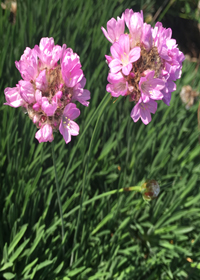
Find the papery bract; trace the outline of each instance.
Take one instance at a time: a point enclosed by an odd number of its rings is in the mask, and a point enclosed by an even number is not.
[[[157,181],[155,180],[147,180],[146,183],[145,181],[141,187],[141,191],[143,195],[143,199],[147,201],[151,201],[153,199],[157,198],[160,192],[160,187]]]

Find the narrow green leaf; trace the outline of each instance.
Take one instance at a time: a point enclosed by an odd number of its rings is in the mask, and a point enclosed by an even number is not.
[[[11,243],[8,248],[8,255],[10,255],[23,236],[28,226],[28,224],[26,224],[22,226],[19,232],[20,233],[16,233],[18,234],[16,235]]]
[[[9,280],[14,278],[16,274],[15,274],[8,272],[6,273],[4,273],[3,276],[6,280]]]
[[[8,262],[7,264],[6,262],[0,270],[1,271],[5,270],[10,267],[14,265],[13,264],[12,262]]]
[[[30,239],[28,239],[24,241],[17,249],[12,255],[9,260],[10,262],[14,262],[19,256],[26,246]]]

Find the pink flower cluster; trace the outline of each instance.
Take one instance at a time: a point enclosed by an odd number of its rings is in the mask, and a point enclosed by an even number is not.
[[[90,97],[90,92],[84,88],[86,81],[81,66],[79,56],[64,44],[62,47],[54,44],[54,38],[42,38],[39,45],[35,45],[33,49],[27,47],[24,52],[19,61],[15,62],[17,68],[21,74],[22,78],[14,88],[6,88],[4,92],[7,101],[5,104],[16,108],[22,106],[27,110],[29,116],[39,129],[35,136],[41,144],[41,142],[53,141],[53,131],[59,130],[67,144],[71,141],[71,135],[75,136],[79,134],[79,126],[73,120],[77,118],[80,114],[80,111],[73,102],[78,101],[85,106],[88,106]],[[57,63],[60,59],[60,64]]]
[[[110,50],[111,56],[105,56],[110,70],[108,77],[108,84],[106,89],[113,97],[117,97],[121,95],[130,97],[130,101],[134,101],[135,105],[131,112],[131,116],[134,122],[137,122],[140,118],[146,126],[151,120],[151,113],[155,113],[157,109],[157,104],[156,100],[161,100],[168,105],[170,104],[171,94],[176,88],[174,81],[180,78],[181,74],[182,63],[184,59],[184,55],[177,47],[176,40],[171,38],[172,30],[163,28],[162,23],[157,22],[154,28],[143,21],[143,12],[139,13],[128,8],[117,20],[113,18],[108,21],[107,26],[107,32],[102,26],[102,30],[105,36],[112,44]],[[125,23],[129,31],[125,34]]]

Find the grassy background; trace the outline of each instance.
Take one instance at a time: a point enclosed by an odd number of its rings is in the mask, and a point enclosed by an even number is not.
[[[39,1],[18,1],[16,24],[12,25],[8,20],[10,11],[0,11],[0,101],[0,263],[0,279],[79,280],[119,279],[123,280],[142,279],[200,279],[200,255],[199,251],[200,239],[200,192],[200,151],[197,114],[198,103],[187,111],[178,96],[182,86],[189,84],[195,89],[200,90],[200,72],[197,64],[188,61],[184,62],[182,79],[177,82],[177,90],[173,94],[170,108],[158,101],[158,110],[147,127],[140,120],[135,124],[129,116],[133,105],[127,99],[119,98],[116,102],[107,95],[105,90],[108,71],[104,56],[109,53],[109,44],[102,33],[100,27],[105,25],[110,18],[120,16],[127,7],[137,11],[144,8],[144,15],[155,14],[159,7],[159,1],[94,1],[90,0],[62,1],[49,0]],[[87,109],[80,104],[81,114],[77,121],[80,126],[80,134],[67,145],[60,134],[55,134],[54,142],[64,218],[64,253],[61,238],[61,223],[55,186],[51,148],[49,143],[38,144],[34,136],[37,129],[20,108],[15,109],[2,104],[5,100],[3,91],[5,87],[14,87],[21,77],[14,63],[20,57],[27,46],[33,48],[35,44],[39,44],[40,38],[52,36],[57,44],[65,43],[80,55],[83,70],[87,80],[86,88],[91,91],[91,103]],[[140,194],[122,193],[100,199],[82,207],[78,220],[78,209],[82,199],[83,203],[99,194],[114,189],[136,185],[146,178],[157,179],[161,185],[169,184],[168,188],[163,188],[158,199],[146,205]],[[159,14],[161,21],[166,14],[179,16],[184,14],[195,20],[197,10],[192,1],[186,5],[184,1],[168,1]]]

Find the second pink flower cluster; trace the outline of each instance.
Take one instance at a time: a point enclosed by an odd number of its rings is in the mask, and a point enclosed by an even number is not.
[[[157,106],[156,100],[163,100],[168,106],[171,99],[171,94],[176,88],[174,81],[181,77],[181,73],[182,63],[184,56],[177,47],[176,40],[171,38],[172,32],[170,28],[164,29],[161,23],[157,22],[154,28],[143,22],[143,13],[134,12],[130,9],[126,9],[121,18],[113,19],[109,20],[107,24],[107,32],[102,26],[102,30],[105,36],[112,44],[110,50],[111,56],[105,56],[109,66],[110,70],[108,77],[107,91],[110,92],[113,97],[117,97],[121,95],[130,97],[130,101],[134,101],[136,104],[130,114],[135,123],[140,117],[144,124],[148,124],[151,120],[151,113],[155,113]],[[125,33],[125,23],[130,33]]]

